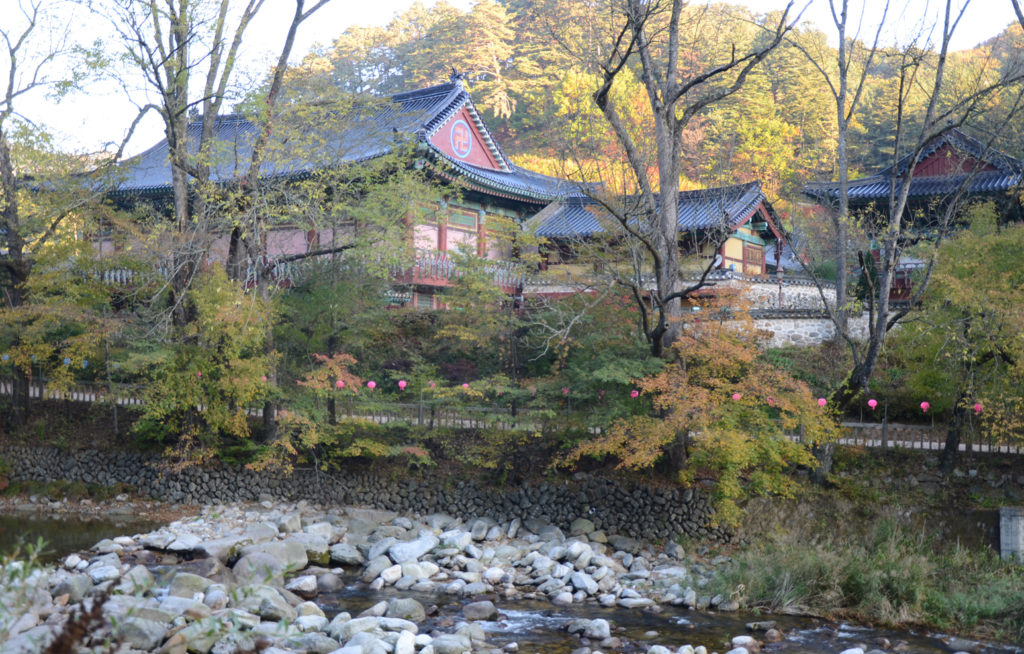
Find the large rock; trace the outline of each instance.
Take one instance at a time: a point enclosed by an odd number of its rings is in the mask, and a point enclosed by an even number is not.
[[[389,600],[387,609],[386,616],[403,619],[418,623],[426,620],[426,613],[422,604],[413,598],[394,598]]]
[[[211,616],[212,610],[200,601],[194,599],[174,596],[167,596],[161,602],[159,606],[159,610],[176,615],[182,615],[188,618],[195,620],[206,618]]]
[[[244,547],[241,551],[243,557],[256,553],[266,553],[277,559],[283,570],[295,571],[304,569],[309,563],[304,543],[292,537],[282,540],[256,544]]]
[[[396,563],[415,561],[438,546],[440,540],[431,532],[423,529],[416,540],[405,542],[399,542],[392,545],[387,551],[389,557]]]
[[[98,584],[108,581],[117,580],[120,576],[120,571],[118,567],[111,565],[100,565],[91,567],[86,571],[93,583]]]
[[[613,535],[608,538],[609,543],[614,549],[635,554],[639,551],[641,546],[640,542],[635,539],[619,535]]]
[[[252,543],[259,543],[270,542],[278,536],[278,530],[276,526],[265,522],[248,525],[245,532],[245,537],[249,539]]]
[[[329,552],[330,560],[335,563],[348,566],[362,565],[366,560],[360,551],[352,545],[345,543],[339,543],[330,547]]]
[[[278,522],[277,527],[281,533],[290,533],[299,532],[302,530],[301,515],[297,513],[292,513],[285,516]]]
[[[387,553],[391,546],[399,541],[393,536],[386,536],[388,537],[383,537],[369,545],[366,550],[368,559],[374,559]]]
[[[402,577],[402,567],[396,564],[381,571],[379,578],[383,581],[385,585],[392,585]]]
[[[237,654],[241,652],[251,652],[256,651],[256,643],[250,634],[239,632],[230,632],[214,644],[210,651],[210,654]]]
[[[312,575],[304,575],[292,579],[285,585],[285,589],[292,592],[305,599],[311,599],[317,595],[318,585],[316,576]]]
[[[171,543],[167,545],[165,549],[171,552],[178,553],[188,553],[196,550],[202,545],[202,541],[197,535],[185,533],[186,534],[179,534]]]
[[[586,627],[583,633],[584,637],[599,641],[611,637],[610,625],[608,621],[604,619],[593,619]]]
[[[336,652],[339,648],[339,643],[323,634],[314,632],[292,637],[285,640],[283,645],[292,651],[297,651],[309,654],[327,654],[330,652]]]
[[[234,575],[239,584],[260,584],[271,583],[277,585],[283,584],[283,571],[282,564],[276,557],[264,552],[254,552],[243,556],[237,561],[232,569]]]
[[[184,572],[179,572],[174,575],[171,581],[168,591],[169,595],[188,598],[192,598],[198,593],[202,593],[215,582],[195,574]]]
[[[212,617],[191,623],[175,635],[184,643],[188,651],[200,654],[205,654],[210,651],[217,642],[226,635],[232,626],[216,617]]]
[[[197,551],[202,551],[206,556],[214,558],[225,564],[231,559],[238,555],[241,549],[255,542],[251,537],[245,536],[229,536],[215,539],[204,540]]]
[[[144,548],[158,550],[165,550],[170,544],[176,540],[175,534],[160,530],[162,531],[153,532],[142,537],[140,543]]]
[[[460,530],[449,530],[440,534],[439,539],[441,547],[462,550],[468,545],[472,543],[472,536],[469,532]]]
[[[123,575],[117,587],[119,592],[127,594],[139,594],[148,590],[154,586],[156,582],[152,573],[143,565],[136,565]]]
[[[307,525],[304,529],[305,533],[321,537],[331,543],[335,542],[335,537],[336,531],[334,526],[329,522],[322,521]]]
[[[114,632],[115,636],[133,648],[145,651],[153,651],[164,641],[168,630],[167,625],[160,622],[133,617],[128,617],[117,622]]]
[[[370,583],[379,576],[382,571],[389,568],[393,565],[392,561],[387,556],[381,556],[369,561],[364,569],[363,574],[361,578],[363,582]]]
[[[595,526],[593,522],[585,518],[577,518],[570,524],[570,536],[586,535],[595,531]]]
[[[570,582],[575,589],[585,591],[588,595],[592,595],[596,594],[599,588],[598,583],[594,581],[590,575],[580,572],[574,572],[570,578]]]
[[[435,654],[465,654],[471,651],[471,642],[469,638],[461,635],[453,634],[444,634],[432,640],[431,645],[434,649]]]
[[[490,601],[480,601],[467,604],[463,607],[463,613],[467,620],[482,620],[489,621],[497,618],[498,612],[494,604]]]
[[[407,631],[400,632],[400,634],[394,645],[393,654],[415,654],[416,648],[415,635]]]
[[[276,588],[265,585],[251,585],[237,588],[234,594],[235,598],[233,607],[259,616],[270,620],[269,615],[279,615],[283,617],[273,619],[294,619],[297,615],[297,611],[293,608],[289,604]]]
[[[329,633],[334,637],[343,642],[351,640],[354,635],[364,632],[371,632],[378,629],[380,618],[374,617],[366,617],[362,618],[357,618],[346,621],[335,627],[334,623],[329,624]]]
[[[352,619],[350,615],[346,612],[341,612],[334,617],[324,631],[327,633],[333,638],[340,640],[341,629],[343,625]]]
[[[79,602],[93,586],[93,582],[89,575],[83,574],[72,574],[59,582],[53,592],[54,596],[69,594],[69,602],[74,603]]]
[[[314,563],[320,565],[324,565],[328,564],[330,560],[329,549],[330,546],[327,539],[321,536],[307,533],[295,533],[289,539],[302,545],[305,551],[307,559],[310,563]]]

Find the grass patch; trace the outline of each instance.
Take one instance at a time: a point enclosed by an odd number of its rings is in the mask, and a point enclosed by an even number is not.
[[[1001,561],[993,551],[971,551],[958,547],[946,548],[892,518],[883,518],[866,534],[859,536],[829,536],[814,543],[793,534],[779,535],[734,557],[735,567],[717,578],[715,591],[726,595],[740,591],[749,606],[775,611],[795,610],[826,615],[851,617],[865,622],[890,626],[924,625],[946,631],[1014,641],[1024,641],[1024,567]]]

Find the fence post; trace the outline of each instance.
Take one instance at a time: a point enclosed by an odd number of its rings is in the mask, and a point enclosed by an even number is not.
[[[884,407],[882,429],[882,449],[884,450],[888,449],[888,402],[886,397]]]

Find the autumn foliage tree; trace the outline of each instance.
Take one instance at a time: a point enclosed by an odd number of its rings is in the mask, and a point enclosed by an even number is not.
[[[598,437],[576,447],[563,462],[571,462],[585,456],[614,456],[620,469],[642,470],[667,459],[685,482],[715,481],[713,496],[718,510],[716,521],[734,525],[742,516],[736,502],[750,495],[792,495],[796,484],[788,474],[796,466],[814,466],[811,446],[838,438],[838,430],[832,413],[820,405],[807,385],[765,360],[751,322],[719,303],[707,303],[685,318],[675,350],[676,358],[659,373],[638,381],[638,388],[651,397],[655,413],[618,419]]]

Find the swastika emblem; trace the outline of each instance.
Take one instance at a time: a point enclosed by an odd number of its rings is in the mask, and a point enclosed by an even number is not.
[[[470,129],[467,123],[462,120],[457,120],[452,126],[450,133],[450,142],[454,154],[461,158],[467,157],[471,151],[473,142]]]

